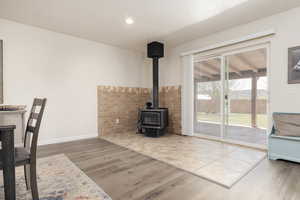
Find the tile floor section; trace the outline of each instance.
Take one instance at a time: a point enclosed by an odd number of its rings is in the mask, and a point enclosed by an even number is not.
[[[153,138],[145,137],[141,134],[129,133],[123,133],[121,134],[113,134],[101,136],[101,138],[111,142],[167,163],[219,184],[229,188],[244,176],[266,157],[266,152],[218,142],[202,139],[196,137],[180,136],[171,134],[158,138]]]

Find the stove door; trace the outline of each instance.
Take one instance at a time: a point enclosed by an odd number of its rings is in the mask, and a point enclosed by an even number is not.
[[[160,126],[161,120],[161,116],[160,112],[156,112],[152,111],[153,112],[146,111],[148,112],[142,112],[142,124],[145,125],[156,126]]]

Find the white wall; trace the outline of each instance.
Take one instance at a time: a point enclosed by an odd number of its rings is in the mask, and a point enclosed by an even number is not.
[[[300,112],[300,84],[288,85],[287,82],[288,48],[295,46],[300,45],[300,26],[296,26],[300,18],[300,8],[296,8],[289,11],[247,24],[214,34],[182,45],[172,49],[168,49],[167,56],[167,64],[162,67],[161,75],[162,79],[161,81],[163,85],[176,85],[181,84],[181,76],[180,53],[201,48],[206,46],[225,41],[242,37],[250,34],[259,32],[273,28],[276,30],[276,34],[273,39],[270,51],[271,60],[270,65],[270,110],[272,112],[276,111],[281,112]]]
[[[0,19],[0,39],[4,41],[4,102],[7,104],[26,104],[29,110],[34,97],[46,97],[48,100],[40,134],[40,142],[58,142],[66,140],[97,135],[97,94],[96,85],[140,86],[143,82],[141,76],[144,59],[142,54],[135,52],[78,38],[4,20]]]

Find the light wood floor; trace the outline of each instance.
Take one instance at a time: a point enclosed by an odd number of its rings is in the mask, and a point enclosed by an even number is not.
[[[107,193],[111,196],[113,200],[211,200],[296,200],[300,199],[300,165],[293,163],[281,161],[270,161],[266,159],[262,162],[244,178],[230,189],[225,188],[161,162],[119,146],[100,139],[90,139],[59,144],[48,145],[39,147],[38,156],[43,157],[63,153],[66,155]]]

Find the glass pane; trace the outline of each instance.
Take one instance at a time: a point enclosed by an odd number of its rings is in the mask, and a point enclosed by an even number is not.
[[[220,107],[221,99],[221,79],[220,75],[221,73],[220,67],[221,63],[219,58],[214,58],[216,59],[212,59],[199,62],[196,62],[194,66],[194,78],[195,86],[194,84],[195,92],[195,100],[194,112],[195,116],[194,125],[194,129],[195,135],[199,134],[217,137],[220,137],[221,123]]]
[[[226,59],[225,74],[226,72],[225,81],[225,130],[224,137],[228,139],[235,140],[243,142],[259,144],[266,144],[266,133],[267,119],[266,115],[267,95],[266,60],[266,54],[264,49],[260,49],[253,51],[245,52],[228,56]]]

